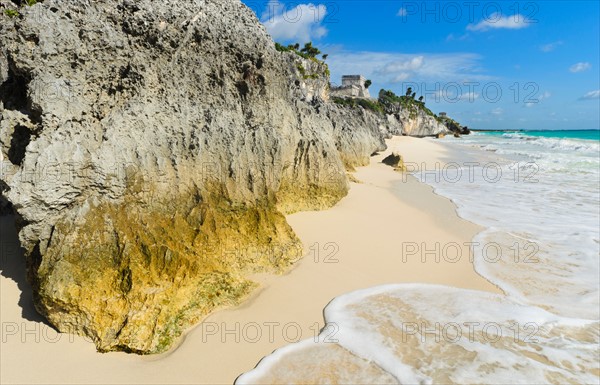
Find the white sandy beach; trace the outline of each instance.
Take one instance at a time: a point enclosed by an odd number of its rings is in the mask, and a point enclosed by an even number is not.
[[[149,384],[168,383],[220,384],[231,383],[241,374],[253,368],[260,359],[279,347],[315,335],[323,325],[323,308],[336,296],[356,290],[384,284],[415,282],[430,283],[494,292],[500,291],[475,272],[469,260],[469,247],[462,247],[462,258],[456,263],[435,260],[434,254],[415,253],[403,259],[403,244],[431,250],[452,242],[463,244],[470,241],[481,228],[458,217],[452,202],[433,193],[431,188],[379,162],[392,151],[397,151],[409,162],[433,164],[460,156],[434,140],[396,137],[388,141],[388,151],[372,158],[370,166],[359,169],[354,175],[362,183],[352,183],[349,195],[334,207],[323,212],[303,212],[289,216],[288,220],[304,244],[306,257],[284,276],[261,275],[255,278],[263,287],[239,307],[216,312],[190,332],[176,350],[163,356],[141,357],[119,353],[97,354],[93,345],[82,338],[57,334],[33,312],[30,297],[31,293],[25,282],[24,263],[17,258],[11,245],[8,218],[2,218],[2,260],[1,299],[2,341],[0,354],[1,384],[42,383],[46,384],[121,383]]]

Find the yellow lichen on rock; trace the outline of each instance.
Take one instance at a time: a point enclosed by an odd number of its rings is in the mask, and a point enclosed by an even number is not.
[[[76,223],[61,223],[56,226],[44,259],[36,267],[34,284],[37,288],[38,308],[59,330],[90,336],[101,351],[120,350],[141,353],[159,353],[169,348],[182,331],[219,306],[234,304],[250,292],[254,284],[243,277],[251,271],[283,271],[302,255],[301,246],[282,215],[271,205],[248,207],[230,205],[227,201],[209,202],[198,200],[198,194],[189,194],[172,200],[142,204],[131,196],[119,205],[103,203],[89,208]]]

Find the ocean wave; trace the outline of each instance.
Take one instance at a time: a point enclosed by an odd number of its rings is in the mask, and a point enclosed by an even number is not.
[[[549,137],[531,136],[520,132],[518,133],[506,133],[501,136],[504,138],[514,139],[528,142],[527,144],[544,147],[548,149],[558,150],[577,151],[597,153],[600,149],[600,143],[595,140],[564,138],[555,138]]]
[[[414,174],[417,178],[433,187],[435,192],[450,199],[456,204],[459,216],[488,228],[475,239],[482,245],[474,251],[476,271],[514,297],[532,305],[541,306],[560,315],[567,315],[596,320],[600,319],[600,310],[598,280],[600,273],[598,224],[600,220],[599,193],[600,172],[598,168],[598,161],[558,153],[554,158],[530,158],[531,162],[522,161],[509,163],[499,160],[497,165],[500,177],[493,180],[486,176],[484,166],[475,168],[472,173],[473,178],[457,178],[442,173],[436,178],[420,173]],[[514,262],[508,257],[516,253],[526,254],[529,247],[535,247],[535,263],[524,263],[521,259]],[[490,263],[483,246],[494,245],[505,258]],[[519,239],[529,239],[526,245]]]
[[[235,384],[266,383],[303,383],[307,376],[319,375],[319,383],[339,383],[339,380],[370,371],[378,373],[377,379],[361,377],[361,383],[402,383],[430,384],[435,383],[523,383],[598,383],[598,322],[558,316],[538,307],[528,306],[502,295],[436,285],[418,284],[398,284],[366,289],[337,297],[324,309],[327,326],[317,340],[309,340],[280,349],[259,364],[256,369],[240,377]],[[310,365],[302,365],[311,357],[317,357],[322,349],[327,349],[325,362],[311,360]],[[342,365],[343,357],[352,358],[349,365]]]

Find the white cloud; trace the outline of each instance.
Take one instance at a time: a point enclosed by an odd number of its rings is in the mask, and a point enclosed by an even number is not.
[[[569,70],[570,72],[575,73],[582,72],[587,70],[591,68],[591,64],[587,62],[578,62],[570,67]]]
[[[439,100],[448,98],[449,97],[453,99],[455,98],[455,95],[449,95],[449,94],[448,90],[438,90],[433,93],[434,98],[435,101],[439,101]]]
[[[461,53],[433,54],[424,53],[414,54],[386,52],[375,52],[369,51],[357,52],[339,51],[334,54],[329,55],[328,62],[331,72],[331,79],[333,83],[339,82],[343,74],[361,74],[372,80],[380,86],[388,87],[399,82],[413,82],[421,84],[426,84],[427,90],[422,90],[423,86],[419,86],[421,94],[432,94],[437,88],[441,89],[452,81],[459,84],[463,92],[471,90],[466,86],[461,85],[466,81],[486,81],[494,79],[484,74],[480,63],[481,57],[475,54]]]
[[[407,8],[400,8],[398,12],[397,11],[397,16],[402,17],[404,17],[408,15],[408,13],[406,9]]]
[[[467,25],[467,30],[472,31],[486,31],[492,29],[520,29],[528,27],[533,21],[520,14],[516,14],[511,16],[502,17],[501,13],[493,13],[493,14],[476,24],[471,24]]]
[[[550,92],[546,91],[533,98],[534,99],[528,98],[529,102],[525,103],[525,107],[530,108],[538,104],[543,100],[550,98],[552,96]]]
[[[600,90],[595,90],[587,93],[578,99],[581,100],[591,100],[600,99]]]
[[[448,88],[444,87],[443,89],[430,93],[428,93],[428,100],[434,101],[437,103],[441,102],[456,103],[459,101],[463,100],[462,96],[459,88],[449,87]],[[452,113],[456,115],[456,112]]]
[[[270,1],[262,15],[261,20],[269,33],[275,41],[294,41],[302,44],[323,37],[329,32],[322,24],[327,13],[327,9],[325,5],[315,5],[311,3],[304,4],[300,4],[295,7],[287,10],[285,6],[277,1]]]
[[[503,109],[498,107],[499,108],[496,108],[490,112],[491,114],[496,115],[502,115],[504,111]]]
[[[415,71],[419,69],[423,66],[424,62],[424,56],[420,55],[422,56],[417,56],[407,60],[403,60],[387,63],[379,72],[383,74],[397,73],[399,71]]]
[[[451,33],[446,37],[446,41],[448,42],[457,40],[459,41],[463,41],[467,39],[470,35],[467,33],[461,35],[455,36],[455,35]]]
[[[401,72],[403,73],[399,73],[396,77],[395,76],[391,82],[393,83],[397,83],[402,82],[409,79],[410,78],[410,74],[405,72]]]
[[[468,92],[462,94],[459,99],[462,100],[464,100],[472,103],[473,102],[477,99],[478,99],[480,95],[478,93],[472,92]]]
[[[543,52],[549,52],[553,51],[559,46],[563,44],[563,41],[558,41],[550,43],[540,46],[540,50]]]

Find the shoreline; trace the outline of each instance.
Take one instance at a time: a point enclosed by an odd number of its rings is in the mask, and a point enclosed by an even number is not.
[[[70,383],[231,383],[241,374],[252,369],[262,358],[278,348],[317,335],[323,326],[323,308],[336,297],[351,291],[387,284],[409,282],[430,283],[500,293],[499,289],[479,275],[466,257],[454,264],[427,260],[424,264],[419,253],[404,258],[402,247],[425,244],[428,250],[432,242],[470,242],[483,228],[459,217],[451,200],[436,194],[431,187],[411,176],[402,181],[402,175],[379,161],[395,150],[409,161],[428,164],[441,163],[461,154],[448,154],[449,149],[431,140],[406,137],[395,137],[388,141],[388,150],[371,158],[371,165],[357,169],[353,176],[362,183],[352,183],[350,193],[332,209],[316,212],[301,212],[286,217],[305,247],[305,256],[283,275],[260,274],[252,277],[260,286],[237,307],[219,310],[184,334],[176,348],[159,356],[133,356],[122,353],[97,354],[93,346],[80,337],[64,336],[53,343],[42,337],[36,344],[23,337],[23,330],[6,338],[3,330],[1,383],[67,383],[61,374],[68,370]],[[2,273],[2,321],[40,330],[44,327],[22,317],[18,303],[21,292],[17,285]],[[45,362],[40,370],[28,371],[23,362]]]

